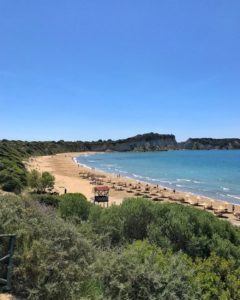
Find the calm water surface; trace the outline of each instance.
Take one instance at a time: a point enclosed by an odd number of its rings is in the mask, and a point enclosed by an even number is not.
[[[101,170],[112,173],[119,173],[125,176],[152,183],[159,184],[164,186],[194,193],[228,201],[228,202],[240,204],[240,150],[227,151],[189,151],[176,151],[154,152],[136,153],[132,152],[118,153],[109,153],[79,156],[76,160],[80,163]]]

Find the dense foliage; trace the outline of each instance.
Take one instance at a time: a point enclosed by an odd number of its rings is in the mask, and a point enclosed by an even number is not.
[[[84,142],[66,142],[62,141],[56,142],[36,142],[16,141],[0,140],[0,188],[6,191],[12,192],[19,193],[26,187],[28,182],[27,177],[27,171],[23,162],[23,160],[28,158],[34,155],[48,155],[65,152],[71,152],[78,151],[87,150],[87,146],[84,146]]]
[[[71,219],[75,218],[75,219],[80,221],[83,220],[87,220],[88,218],[89,213],[91,204],[87,200],[85,196],[79,193],[73,194],[69,193],[71,194],[65,194],[59,197],[60,201],[59,210],[61,217],[65,219],[71,218]]]
[[[240,230],[227,222],[218,219],[209,213],[192,208],[174,204],[161,204],[142,199],[128,199],[122,205],[103,208],[89,203],[82,194],[67,194],[62,196],[38,195],[33,195],[28,199],[17,197],[0,197],[0,232],[17,234],[17,242],[14,259],[14,275],[13,282],[14,292],[19,295],[31,299],[240,299]]]
[[[20,193],[23,188],[23,187],[27,185],[27,177],[25,167],[22,161],[22,153],[21,149],[16,149],[7,143],[0,142],[0,186],[3,190],[18,193]]]
[[[36,202],[14,197],[0,197],[0,232],[16,233],[17,237],[17,242],[15,252],[15,262],[13,284],[15,293],[31,299],[72,299],[84,289],[81,285],[85,283],[86,271],[88,265],[92,263],[94,258],[94,252],[90,245],[79,233],[75,227],[59,218],[51,209],[41,206]]]
[[[38,193],[43,193],[50,192],[53,190],[55,182],[55,177],[51,174],[50,173],[45,171],[46,172],[41,173],[36,170],[33,170],[28,173],[28,183],[29,185],[33,190],[34,191]]]

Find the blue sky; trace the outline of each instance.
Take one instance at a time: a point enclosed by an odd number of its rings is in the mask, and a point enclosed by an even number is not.
[[[179,141],[184,140],[189,137],[240,137],[240,0],[203,0],[199,1],[187,0],[123,0],[119,1],[93,0],[43,0],[39,1],[21,0],[0,0],[0,138],[35,140],[90,140],[102,138],[122,138],[145,132],[174,133]]]

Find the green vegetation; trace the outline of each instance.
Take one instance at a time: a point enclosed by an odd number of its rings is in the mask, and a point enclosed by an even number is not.
[[[16,141],[0,140],[0,187],[5,191],[13,192],[19,194],[28,184],[28,176],[27,171],[24,165],[23,160],[29,158],[30,156],[43,155],[49,155],[58,153],[80,151],[87,150],[87,146],[82,142],[66,142],[62,141],[56,142],[34,142]],[[43,184],[44,182],[44,178],[49,181],[48,174],[47,176],[43,175]]]
[[[27,185],[27,177],[25,168],[23,162],[22,164],[22,159],[21,152],[15,149],[6,143],[1,142],[0,145],[0,186],[3,190],[18,193],[20,193],[23,188]]]
[[[55,177],[48,172],[45,172],[41,173],[36,170],[32,170],[29,174],[28,172],[28,183],[31,188],[36,192],[38,193],[42,193],[51,192],[54,187],[55,181]]]
[[[62,218],[66,219],[71,218],[71,219],[75,218],[75,219],[80,221],[83,220],[87,220],[88,218],[89,213],[91,204],[87,200],[85,196],[81,194],[75,193],[77,194],[65,194],[59,197],[60,199],[59,211]]]
[[[66,194],[62,196],[54,196],[46,195],[31,195],[29,199],[18,196],[9,197],[4,196],[0,197],[0,231],[6,233],[17,233],[17,241],[14,260],[14,272],[13,283],[14,293],[29,299],[212,299],[240,299],[240,230],[226,221],[220,220],[207,212],[176,204],[156,203],[143,199],[126,199],[121,206],[112,206],[108,208],[102,208],[89,203],[82,194]]]

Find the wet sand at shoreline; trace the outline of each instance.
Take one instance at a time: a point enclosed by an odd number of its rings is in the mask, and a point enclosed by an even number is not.
[[[69,194],[79,192],[83,194],[91,201],[94,195],[93,189],[96,184],[102,184],[110,187],[109,204],[120,204],[124,198],[131,197],[145,197],[157,201],[174,202],[181,203],[185,205],[192,205],[200,209],[206,209],[210,211],[214,211],[227,219],[236,225],[240,225],[240,221],[232,214],[232,204],[223,201],[211,199],[207,197],[195,195],[187,192],[175,191],[159,186],[154,185],[127,178],[113,174],[106,173],[85,167],[78,164],[74,161],[74,158],[80,155],[94,153],[82,152],[78,153],[63,153],[55,155],[33,157],[29,159],[26,165],[29,170],[36,169],[41,172],[46,171],[52,173],[55,177],[55,191],[63,195],[65,188]],[[240,206],[235,205],[235,213],[240,213]]]

